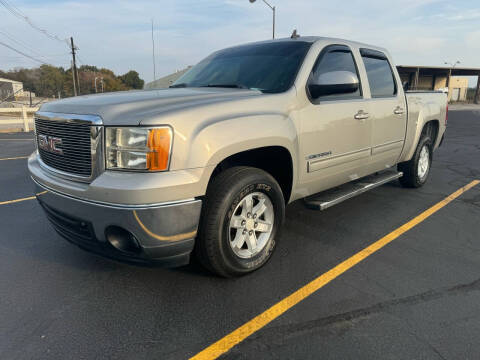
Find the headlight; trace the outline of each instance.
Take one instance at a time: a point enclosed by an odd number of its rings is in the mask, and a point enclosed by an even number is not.
[[[133,127],[106,127],[106,169],[122,169],[144,171],[161,171],[168,170],[172,140],[172,131],[170,127],[157,127],[153,128]]]

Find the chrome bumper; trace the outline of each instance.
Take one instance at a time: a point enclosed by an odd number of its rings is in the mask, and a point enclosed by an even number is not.
[[[53,190],[34,180],[37,198],[57,232],[68,240],[83,248],[106,256],[128,261],[143,262],[160,262],[168,265],[175,266],[187,264],[194,245],[201,209],[201,200],[193,199],[182,201],[149,205],[129,205],[98,203],[77,198]],[[111,245],[106,236],[106,230],[112,227],[122,228],[132,234],[139,244],[139,250],[134,252],[121,251]]]

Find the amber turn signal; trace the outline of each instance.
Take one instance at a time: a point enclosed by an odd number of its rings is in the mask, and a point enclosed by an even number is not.
[[[147,169],[150,171],[163,171],[168,169],[172,137],[172,132],[170,128],[165,127],[163,128],[158,128],[149,130],[147,145],[149,151],[147,154]]]

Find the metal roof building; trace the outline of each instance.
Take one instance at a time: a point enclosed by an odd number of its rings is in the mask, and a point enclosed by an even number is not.
[[[453,67],[423,66],[411,66],[399,65],[397,68],[403,82],[408,82],[408,89],[415,90],[434,90],[442,88],[449,88],[451,84],[451,76],[477,76],[477,83],[475,88],[474,103],[480,103],[480,68]],[[452,91],[449,90],[449,98],[451,97]]]
[[[161,78],[151,82],[144,85],[144,89],[156,89],[167,88],[181,76],[187,71],[191,68],[191,66],[187,67],[187,68],[180,70]]]

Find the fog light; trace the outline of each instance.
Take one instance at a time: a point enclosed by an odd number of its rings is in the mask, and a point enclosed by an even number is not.
[[[106,238],[111,245],[117,249],[123,252],[133,253],[137,253],[141,250],[137,240],[133,234],[126,230],[120,227],[116,226],[110,226],[106,229],[105,234]]]

